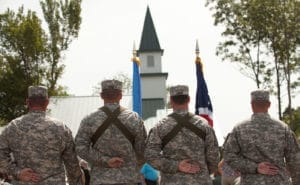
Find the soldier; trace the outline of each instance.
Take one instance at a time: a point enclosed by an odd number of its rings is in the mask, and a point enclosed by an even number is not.
[[[299,157],[297,160],[297,153],[300,150],[294,134],[285,123],[276,120],[270,117],[268,110],[270,106],[269,95],[269,91],[260,90],[251,92],[252,117],[248,120],[242,122],[234,128],[225,146],[224,157],[227,164],[241,173],[241,185],[300,185]],[[288,172],[291,174],[292,183],[291,184]]]
[[[190,98],[188,94],[188,87],[183,85],[179,85],[170,88],[170,102],[174,112],[160,121],[150,132],[145,153],[146,160],[154,167],[161,171],[161,185],[212,185],[210,174],[217,170],[219,158],[219,152],[217,139],[213,130],[205,119],[201,117],[188,112],[188,105],[190,101]]]
[[[140,181],[139,174],[139,170],[144,161],[144,153],[146,134],[142,119],[136,113],[122,107],[119,104],[122,97],[122,82],[115,80],[106,80],[101,82],[102,91],[100,95],[104,102],[104,106],[87,116],[82,120],[77,134],[75,140],[77,150],[80,157],[85,160],[91,165],[90,180],[91,185],[119,184],[126,185],[136,184]]]
[[[81,173],[78,160],[75,151],[74,141],[70,129],[61,122],[46,115],[47,106],[49,102],[47,92],[47,88],[42,86],[30,86],[28,89],[28,98],[26,101],[29,111],[29,113],[14,120],[9,123],[0,136],[0,161],[2,161],[7,172],[13,176],[13,180],[12,184],[17,185],[27,185],[34,183],[38,185],[65,185],[65,175],[67,175],[69,185],[75,185],[80,181]],[[13,162],[10,161],[13,155]]]

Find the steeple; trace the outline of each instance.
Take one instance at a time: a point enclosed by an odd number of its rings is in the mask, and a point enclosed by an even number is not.
[[[148,5],[147,9],[144,23],[142,35],[140,45],[138,53],[139,52],[149,52],[158,51],[163,52],[163,51],[160,46],[159,42],[155,29],[151,15],[150,10]]]

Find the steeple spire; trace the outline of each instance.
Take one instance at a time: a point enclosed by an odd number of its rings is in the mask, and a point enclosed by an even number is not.
[[[163,51],[160,46],[159,42],[154,25],[151,15],[150,10],[148,5],[147,9],[144,23],[142,35],[140,44],[139,51],[140,52],[147,51],[145,52],[159,51],[163,52]]]

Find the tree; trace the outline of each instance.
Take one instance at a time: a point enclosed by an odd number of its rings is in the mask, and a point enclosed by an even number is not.
[[[128,75],[128,74],[121,72],[118,73],[114,75],[110,78],[104,79],[101,81],[105,80],[110,79],[118,80],[122,82],[123,94],[128,95],[130,95],[132,90],[132,80]],[[99,95],[99,94],[101,91],[101,82],[98,82],[96,86],[93,87],[93,95]]]
[[[38,18],[35,12],[30,11],[29,10],[25,16],[23,7],[21,7],[16,14],[12,10],[7,10],[6,13],[0,15],[0,58],[1,62],[0,75],[0,119],[10,120],[17,116],[22,115],[25,111],[25,98],[27,94],[27,87],[30,85],[39,84],[43,83],[43,78],[46,68],[44,60],[47,53],[46,44],[46,36],[41,26],[41,22]]]
[[[278,105],[278,114],[280,119],[282,119],[282,98],[281,100],[283,84],[286,84],[286,91],[288,95],[288,106],[291,110],[292,100],[292,89],[295,89],[299,83],[299,56],[300,14],[300,2],[296,0],[285,0],[281,1],[267,0],[244,0],[240,1],[236,0],[207,0],[207,5],[213,5],[214,15],[216,25],[221,24],[225,26],[225,30],[222,34],[227,40],[221,42],[217,50],[217,54],[223,56],[223,59],[228,59],[233,62],[237,62],[242,66],[242,70],[250,71],[247,75],[254,79],[259,89],[261,83],[265,84],[269,87],[277,87],[273,93],[277,95]],[[256,54],[255,60],[251,56]],[[274,69],[275,73],[271,73]]]
[[[34,11],[28,10],[25,14],[23,6],[16,12],[9,9],[4,13],[0,15],[0,93],[0,119],[8,121],[26,112],[25,101],[28,86],[33,85],[44,85],[48,87],[50,96],[57,95],[67,95],[65,88],[56,83],[63,73],[64,68],[63,59],[63,52],[66,51],[73,40],[78,37],[81,20],[80,14],[81,12],[81,0],[65,0],[63,1],[47,0],[40,1],[46,22],[48,26],[48,30],[42,27],[42,21],[38,17]]]
[[[62,76],[65,65],[62,62],[62,53],[67,50],[72,40],[78,37],[81,21],[80,12],[81,14],[81,0],[63,0],[59,1],[53,0],[44,0],[40,2],[45,20],[48,25],[48,32],[49,30],[48,40],[49,56],[48,54],[46,60],[49,65],[49,70],[47,70],[47,85],[49,88],[49,93],[52,95],[58,95],[56,92],[56,88],[57,80]]]
[[[288,110],[288,107],[283,113],[283,120],[288,123],[291,128],[299,138],[300,134],[300,107],[296,108],[298,109],[293,109],[291,110],[292,114],[292,116],[290,116],[290,110]]]
[[[262,18],[257,15],[251,15],[256,10],[253,8],[246,8],[248,7],[252,7],[247,4],[238,2],[236,2],[233,0],[219,0],[214,7],[215,12],[214,15],[215,21],[215,25],[225,25],[225,29],[222,34],[225,38],[225,40],[219,43],[216,54],[222,57],[223,61],[227,60],[235,63],[239,65],[241,73],[255,81],[257,88],[264,87],[268,86],[271,80],[272,70],[268,66],[268,62],[262,58],[267,55],[263,51],[263,41],[265,33],[264,30],[259,29],[263,23],[258,20]],[[216,0],[212,0],[207,3],[214,3]]]

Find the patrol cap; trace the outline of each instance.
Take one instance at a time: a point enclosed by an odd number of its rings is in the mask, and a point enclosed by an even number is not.
[[[28,98],[48,98],[48,91],[47,87],[43,86],[29,86],[28,89]]]
[[[251,94],[251,101],[269,101],[269,91],[263,90],[254,90],[256,91],[252,91]]]
[[[118,80],[105,80],[101,82],[101,85],[102,91],[105,90],[122,90],[122,82]]]
[[[170,96],[186,95],[190,95],[189,94],[188,86],[184,85],[178,85],[170,87]]]

